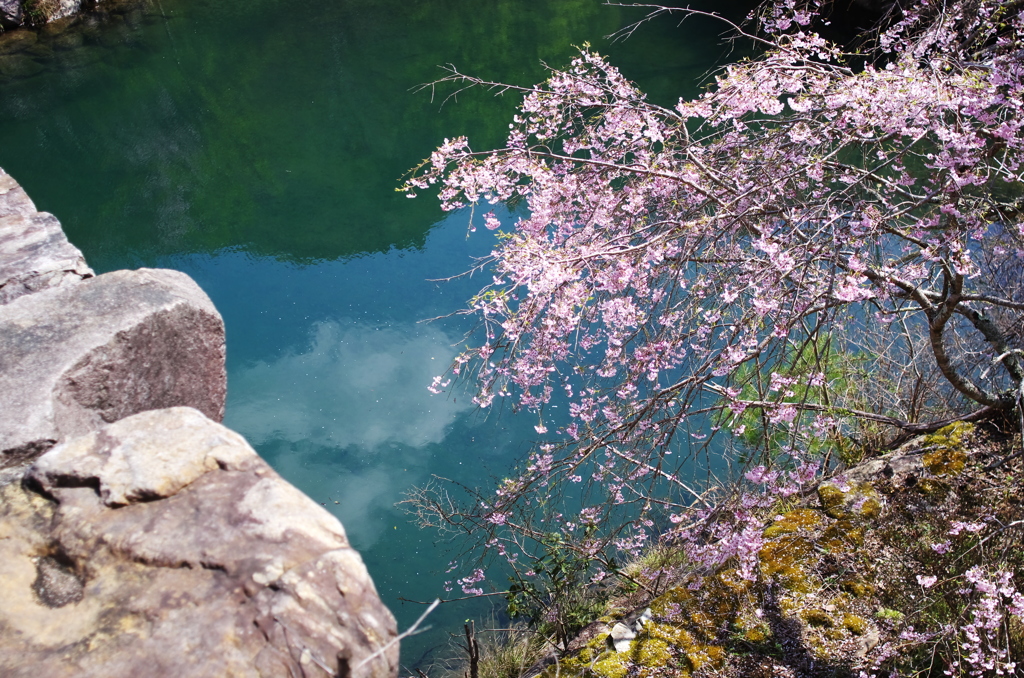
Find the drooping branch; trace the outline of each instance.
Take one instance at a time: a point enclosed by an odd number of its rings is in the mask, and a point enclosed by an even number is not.
[[[485,539],[491,551],[510,559],[565,542],[596,568],[638,548],[668,520],[700,550],[715,544],[709,564],[722,563],[745,521],[701,506],[715,503],[702,484],[679,475],[699,455],[723,455],[705,467],[738,470],[745,464],[792,469],[777,487],[802,486],[843,447],[840,437],[875,435],[880,447],[905,438],[956,422],[981,420],[1014,403],[1024,381],[1024,355],[997,319],[1024,309],[1019,292],[988,281],[987,271],[1016,271],[1024,254],[1024,230],[1011,223],[1012,200],[1002,197],[1024,183],[1024,69],[1016,42],[1024,29],[1015,11],[1010,28],[985,23],[999,0],[975,0],[951,22],[935,22],[933,8],[909,9],[877,39],[887,67],[850,68],[860,62],[814,33],[807,3],[778,3],[763,10],[756,38],[767,48],[759,57],[727,66],[703,95],[668,108],[653,105],[603,57],[586,49],[540,86],[515,88],[524,97],[505,143],[493,151],[474,151],[465,137],[448,141],[412,173],[406,187],[411,193],[438,185],[445,210],[504,202],[524,205],[511,227],[492,213],[482,215],[487,228],[503,230],[492,253],[492,281],[469,303],[482,322],[481,340],[460,355],[451,372],[477,379],[476,403],[486,407],[502,397],[538,414],[541,443],[492,496],[470,491],[471,504],[455,508],[440,496],[427,508],[455,519],[449,525]],[[511,91],[450,69],[449,81]],[[980,31],[969,43],[992,46],[979,64],[961,37]]]

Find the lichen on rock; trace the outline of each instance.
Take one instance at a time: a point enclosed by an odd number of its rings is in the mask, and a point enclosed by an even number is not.
[[[968,459],[965,449],[965,445],[975,431],[974,425],[967,422],[955,422],[925,437],[924,444],[928,451],[923,454],[922,462],[926,470],[934,476],[957,476],[963,471]]]
[[[836,481],[820,483],[817,492],[818,496],[825,514],[834,519],[871,519],[877,517],[881,510],[881,498],[870,483],[847,484]]]

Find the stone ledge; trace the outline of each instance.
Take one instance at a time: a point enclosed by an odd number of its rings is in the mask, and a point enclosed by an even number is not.
[[[0,304],[5,304],[24,295],[50,288],[66,286],[93,276],[93,272],[87,265],[81,252],[68,241],[57,219],[50,214],[39,212],[24,191],[10,176],[0,169]]]
[[[113,272],[66,287],[26,295],[0,307],[0,457],[23,460],[26,450],[40,451],[53,444],[87,432],[104,424],[144,410],[180,405],[194,406],[216,421],[222,418],[226,391],[223,322],[208,296],[186,275],[175,271],[143,269]]]
[[[324,666],[337,676],[340,663],[360,669],[357,676],[388,678],[397,674],[398,643],[374,658],[369,658],[397,636],[394,619],[380,601],[358,553],[351,549],[339,521],[280,477],[236,434],[193,409],[180,407],[137,414],[53,448],[28,470],[25,483],[0,487],[0,575],[5,581],[4,601],[0,608],[0,674],[7,676],[247,676],[324,675]]]

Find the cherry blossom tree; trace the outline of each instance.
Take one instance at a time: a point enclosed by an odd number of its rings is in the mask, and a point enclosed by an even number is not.
[[[693,537],[693,554],[709,563],[757,552],[747,506],[735,504],[724,523],[706,491],[730,464],[747,464],[747,481],[775,496],[799,491],[820,470],[958,420],[1017,419],[1024,383],[1022,334],[1024,233],[1021,151],[1024,141],[1024,68],[1020,3],[991,0],[910,3],[875,34],[870,58],[848,54],[813,31],[814,4],[782,0],[734,34],[759,45],[761,56],[726,66],[703,95],[668,107],[653,103],[602,56],[585,47],[568,67],[532,88],[493,83],[452,70],[446,81],[523,94],[504,147],[475,151],[466,138],[448,139],[406,181],[409,195],[437,186],[445,210],[472,208],[490,230],[502,228],[490,205],[518,205],[515,228],[504,230],[487,266],[494,278],[468,305],[482,323],[478,339],[431,388],[441,392],[456,378],[476,380],[475,403],[486,408],[503,398],[539,415],[538,433],[547,436],[516,475],[461,510],[426,490],[416,498],[422,513],[479,535],[512,562],[555,533],[605,570],[667,528]],[[562,401],[570,419],[557,421],[550,408]]]

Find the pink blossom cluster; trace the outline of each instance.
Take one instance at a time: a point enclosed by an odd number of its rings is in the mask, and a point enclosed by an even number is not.
[[[828,324],[844,306],[866,304],[900,313],[915,302],[935,326],[940,297],[925,285],[939,272],[950,277],[965,298],[979,275],[978,250],[991,235],[991,206],[973,189],[1023,179],[1018,156],[1024,142],[1024,69],[1011,53],[996,50],[986,62],[957,64],[948,51],[957,30],[921,32],[912,16],[886,33],[885,44],[896,56],[882,66],[852,71],[838,50],[809,31],[809,10],[790,1],[777,3],[762,21],[770,47],[761,58],[728,66],[710,91],[669,109],[653,104],[600,55],[584,49],[565,70],[552,70],[547,83],[527,89],[504,148],[477,153],[465,138],[447,140],[407,185],[411,191],[439,184],[445,209],[523,198],[528,208],[493,251],[494,282],[472,300],[488,339],[458,359],[479,361],[477,404],[488,407],[496,396],[512,396],[524,408],[542,410],[558,387],[569,389],[575,428],[561,432],[576,440],[582,429],[610,432],[613,440],[628,445],[655,444],[685,419],[682,400],[750,379],[747,366],[780,359],[779,346],[800,345],[809,319]],[[755,399],[773,426],[805,431],[804,403],[790,402],[778,379],[792,377],[777,369],[771,386]],[[950,372],[953,385],[984,405],[998,400],[994,390]],[[970,26],[1006,40],[980,19]],[[638,422],[655,420],[659,426],[638,431]],[[1011,237],[1007,253],[1024,252]],[[437,379],[431,390],[442,390],[448,382]],[[484,225],[499,227],[489,211]],[[813,418],[835,416],[815,409]]]
[[[486,579],[483,569],[476,568],[471,574],[457,580],[457,582],[461,587],[464,594],[469,595],[482,595],[483,591],[481,588],[472,586]]]
[[[1024,597],[1014,586],[1011,573],[1006,571],[987,573],[978,566],[967,570],[964,577],[973,586],[975,599],[970,608],[971,620],[961,628],[963,658],[957,661],[946,671],[946,675],[957,675],[962,672],[970,676],[1001,675],[1014,676],[1017,665],[1009,656],[1005,641],[1007,615],[1014,615],[1024,620]]]

